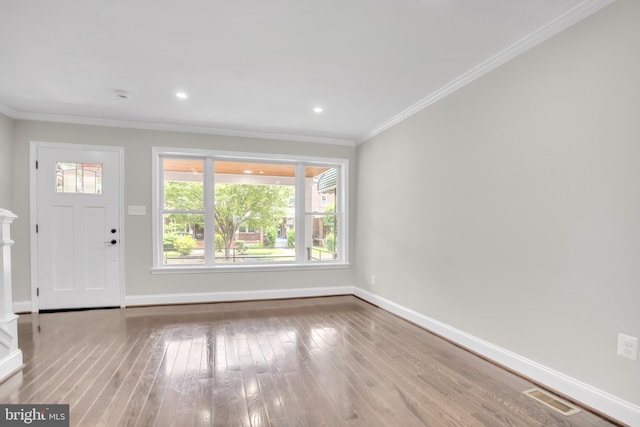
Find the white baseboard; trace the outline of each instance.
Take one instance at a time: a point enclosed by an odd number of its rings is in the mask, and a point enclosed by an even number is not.
[[[640,426],[640,407],[625,401],[603,391],[528,359],[443,323],[358,287],[353,287],[353,294],[358,297],[439,335],[459,345],[500,364],[551,389],[570,397],[585,405],[610,416],[630,426]]]
[[[125,306],[131,306],[158,305],[173,304],[196,303],[223,302],[278,299],[312,297],[342,295],[353,295],[353,287],[349,286],[343,286],[341,287],[324,287],[268,290],[225,292],[197,293],[167,294],[145,295],[130,295],[125,297]]]
[[[31,301],[15,301],[17,302],[13,302],[13,312],[16,313],[31,313],[32,311]]]
[[[23,356],[22,351],[18,349],[19,350],[15,350],[0,360],[0,382],[2,382],[19,370],[23,367]]]

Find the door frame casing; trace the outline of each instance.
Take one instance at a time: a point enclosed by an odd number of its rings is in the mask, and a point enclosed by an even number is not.
[[[30,234],[31,311],[35,313],[39,312],[39,300],[37,289],[39,285],[38,266],[37,234],[36,230],[38,206],[37,174],[35,165],[37,160],[38,148],[109,151],[118,153],[119,169],[119,176],[118,217],[120,224],[119,238],[121,243],[118,247],[119,255],[119,270],[118,274],[120,286],[120,307],[125,308],[125,255],[124,244],[125,240],[124,191],[124,147],[47,142],[39,141],[30,141],[29,170]]]

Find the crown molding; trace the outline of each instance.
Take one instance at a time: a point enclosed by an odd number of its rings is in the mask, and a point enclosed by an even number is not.
[[[531,33],[458,77],[398,114],[394,116],[358,139],[355,144],[361,144],[449,95],[507,62],[577,23],[615,1],[616,0],[586,0],[544,26]]]
[[[17,114],[18,114],[15,110],[6,105],[2,103],[0,103],[0,113],[9,117],[15,119]]]
[[[0,112],[14,119],[32,121],[39,121],[86,125],[135,129],[204,134],[286,141],[338,145],[354,147],[356,141],[344,139],[317,137],[313,136],[238,130],[209,127],[158,123],[103,119],[87,117],[72,116],[24,112],[19,112],[0,104]]]

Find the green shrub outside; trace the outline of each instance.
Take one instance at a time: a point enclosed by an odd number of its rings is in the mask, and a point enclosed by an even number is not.
[[[287,235],[287,239],[288,247],[290,248],[294,248],[295,246],[295,232],[294,230],[290,230]]]
[[[335,250],[335,237],[334,233],[328,233],[325,237],[325,241],[327,249],[331,252],[334,252]]]
[[[188,256],[191,252],[197,245],[197,241],[190,235],[185,235],[176,238],[174,242],[174,246],[177,251],[183,256]]]
[[[166,249],[173,249],[175,246],[175,242],[176,240],[179,236],[175,234],[169,233],[163,235],[163,247]]]
[[[266,232],[267,243],[267,247],[275,247],[277,236],[277,231],[273,229],[271,229]]]
[[[221,234],[215,234],[215,249],[216,251],[220,251],[224,250],[225,246],[224,239]]]
[[[235,243],[236,252],[239,254],[244,254],[247,252],[248,246],[246,245],[244,240],[236,240]]]

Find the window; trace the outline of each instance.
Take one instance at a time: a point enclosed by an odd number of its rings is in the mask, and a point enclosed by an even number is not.
[[[238,227],[238,229],[237,233],[249,234],[253,234],[257,233],[256,229],[247,225],[242,225]]]
[[[346,189],[348,161],[340,159],[298,158],[287,156],[258,155],[153,148],[154,188],[154,271],[170,271],[194,269],[237,269],[276,266],[280,268],[319,265],[343,265],[347,263],[347,198]]]
[[[204,252],[199,244],[204,238],[204,161],[175,158],[162,158],[163,182],[162,238],[164,264],[204,264]]]
[[[56,172],[57,176],[56,183],[56,192],[61,193],[74,193],[97,194],[102,194],[102,164],[92,164],[68,162],[56,162]]]
[[[305,168],[305,175],[311,185],[305,185],[306,199],[312,202],[305,206],[305,218],[306,228],[312,230],[311,234],[307,233],[305,245],[308,251],[307,259],[320,261],[330,259],[336,259],[338,255],[337,247],[339,232],[335,199],[337,188],[337,169],[324,167],[309,166]]]

